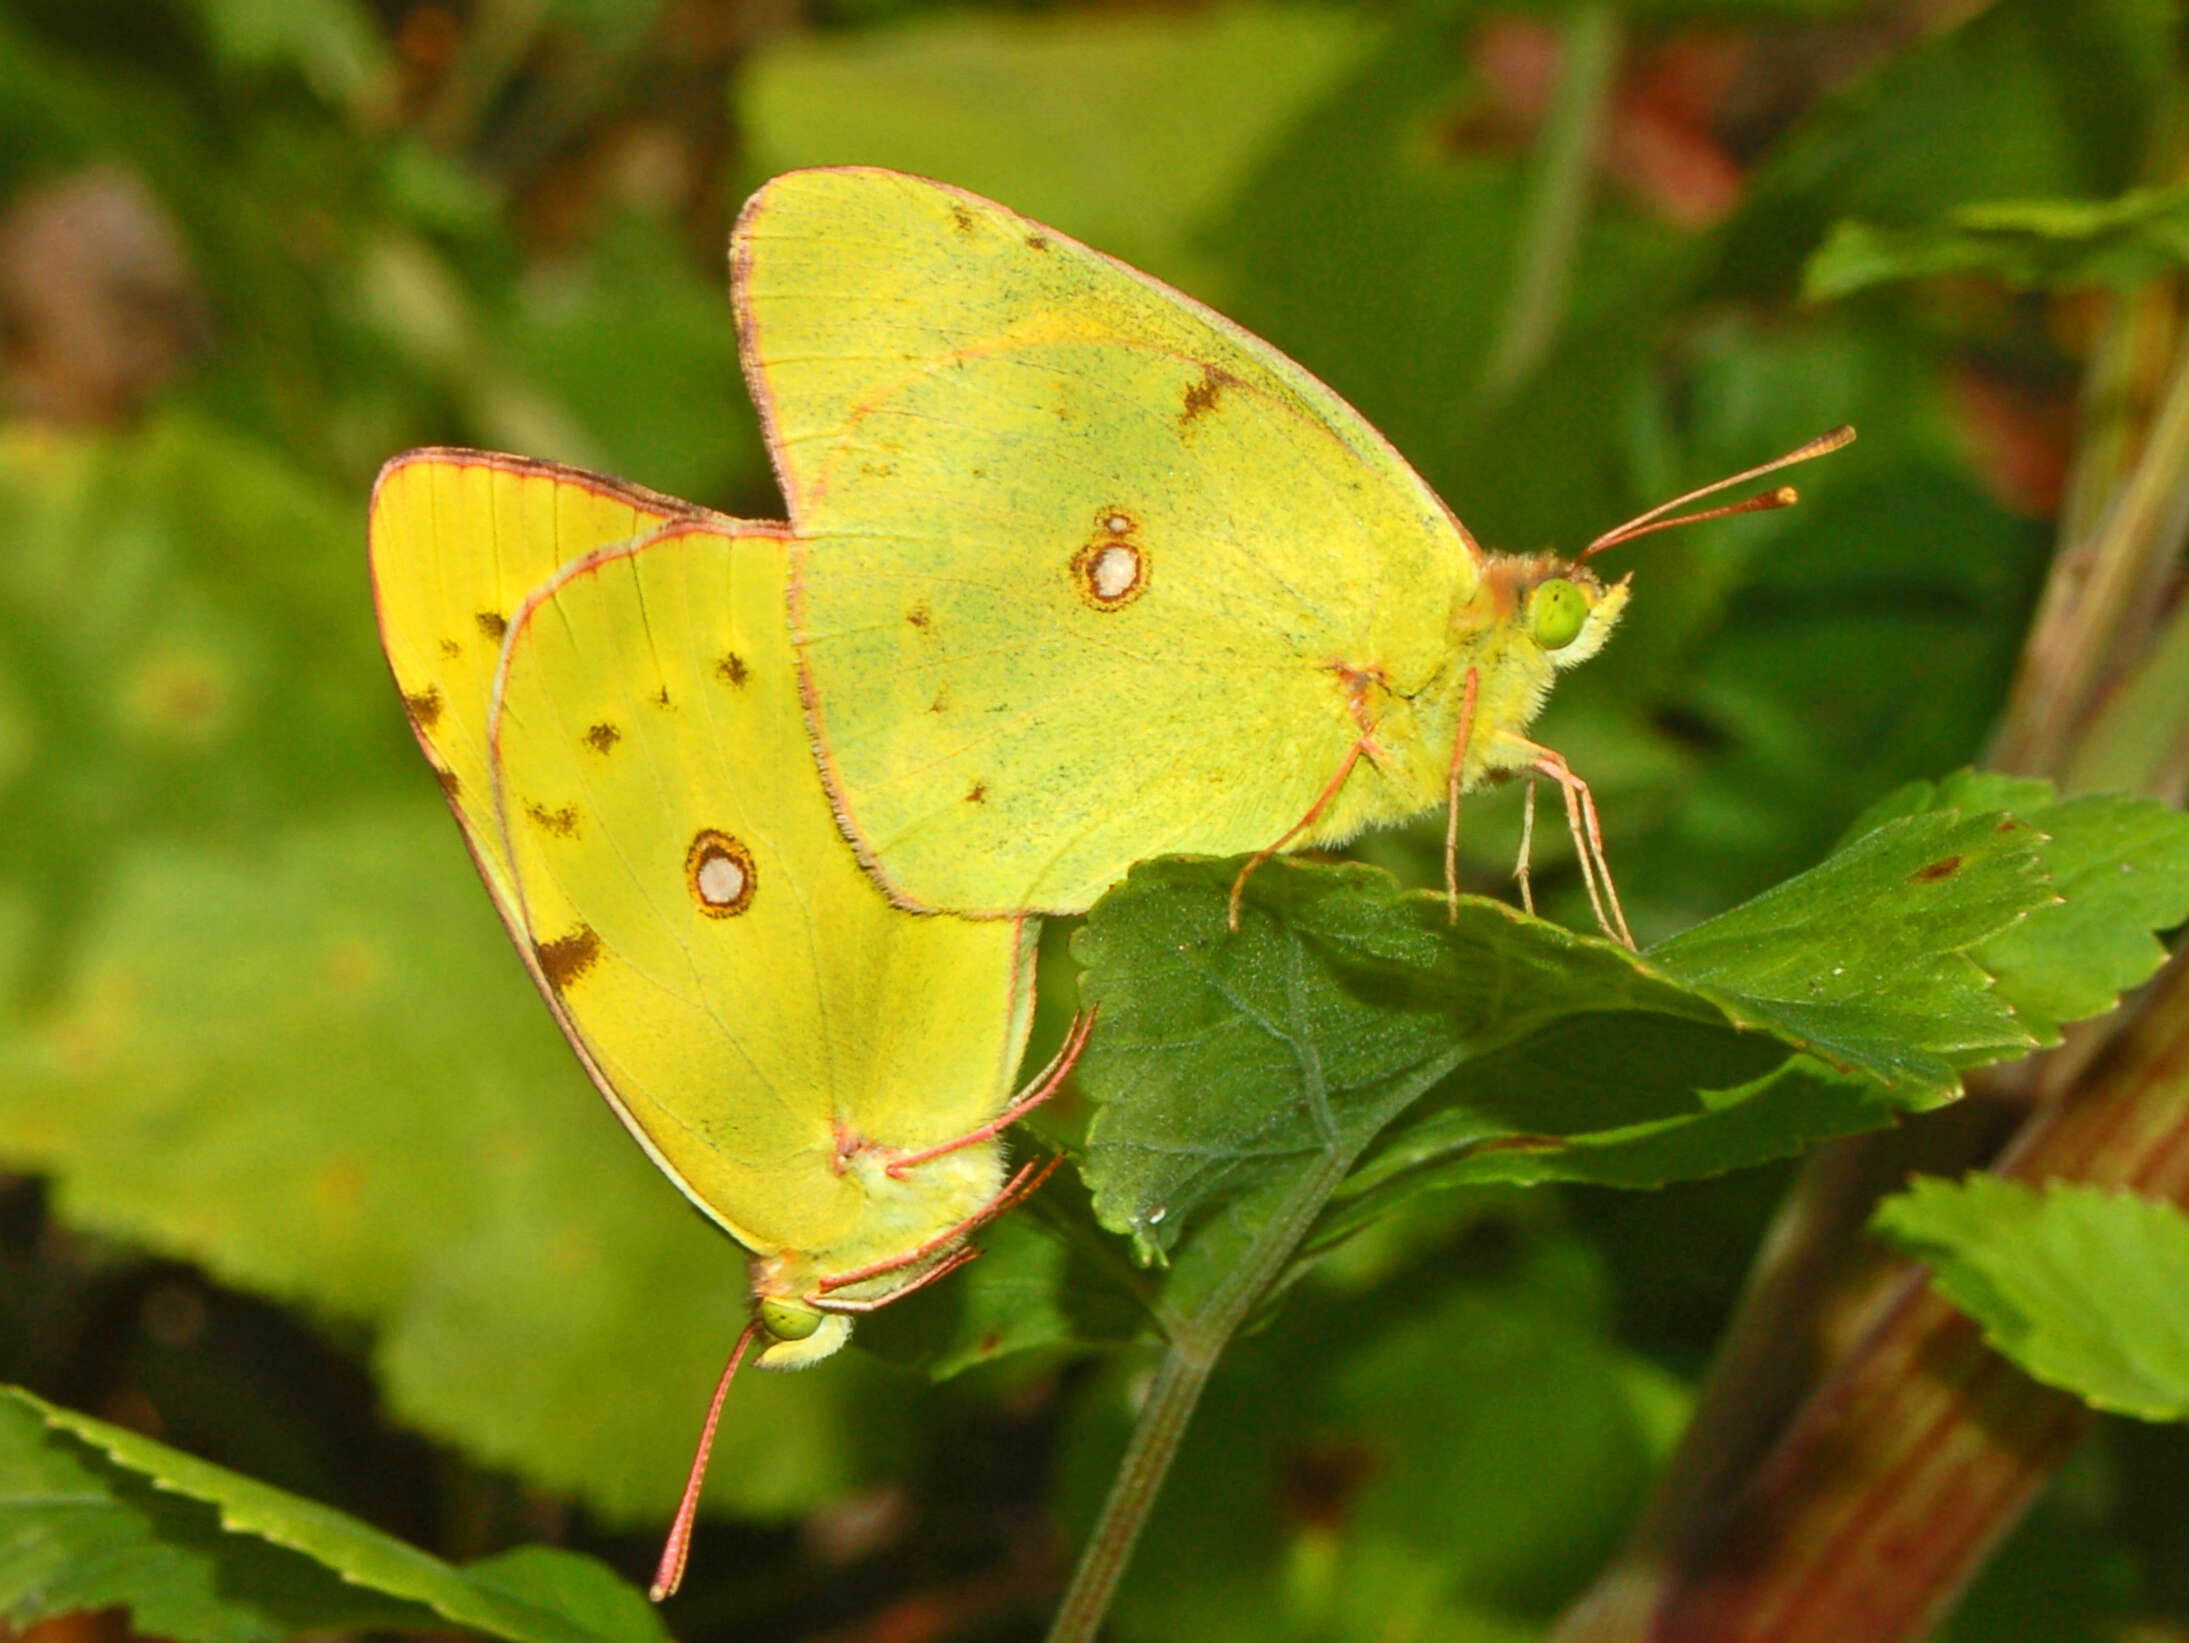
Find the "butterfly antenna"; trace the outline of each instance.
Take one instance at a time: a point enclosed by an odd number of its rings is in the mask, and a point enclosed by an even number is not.
[[[1799,496],[1792,486],[1781,486],[1732,504],[1669,518],[1662,516],[1693,501],[1799,463],[1836,451],[1855,440],[1854,427],[1843,425],[1809,441],[1778,458],[1676,497],[1599,536],[1576,557],[1577,564],[1604,550],[1654,532],[1736,514],[1766,511],[1793,505]]]
[[[658,1604],[677,1591],[685,1571],[700,1493],[720,1415],[729,1387],[745,1354],[761,1325],[756,1316],[740,1334],[717,1384],[705,1421],[681,1500],[649,1591],[650,1600]]]

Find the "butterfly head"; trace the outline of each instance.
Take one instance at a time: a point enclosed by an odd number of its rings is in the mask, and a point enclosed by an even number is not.
[[[1483,571],[1489,604],[1486,616],[1534,652],[1551,668],[1564,669],[1591,658],[1602,648],[1625,607],[1629,592],[1629,578],[1607,585],[1588,568],[1546,555],[1498,555],[1491,555]]]
[[[1585,568],[1551,561],[1546,570],[1524,593],[1523,620],[1528,637],[1556,668],[1571,667],[1594,656],[1608,638],[1627,602],[1630,578],[1623,578],[1607,587]]]
[[[851,1331],[851,1320],[842,1314],[824,1312],[798,1301],[763,1300],[758,1307],[761,1326],[761,1350],[756,1361],[763,1368],[778,1369],[800,1368],[836,1353],[847,1341]]]

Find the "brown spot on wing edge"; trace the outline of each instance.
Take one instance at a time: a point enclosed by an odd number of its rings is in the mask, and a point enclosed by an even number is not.
[[[1220,396],[1225,389],[1236,384],[1238,379],[1215,365],[1205,363],[1201,380],[1188,386],[1185,393],[1179,427],[1183,434],[1199,416],[1218,410]]]
[[[1911,882],[1924,883],[1935,882],[1950,876],[1958,870],[1962,863],[1962,857],[1958,854],[1947,856],[1918,869],[1910,875]]]
[[[580,924],[571,933],[548,942],[536,944],[534,951],[541,972],[558,995],[563,994],[597,962],[600,952],[599,940],[589,927]]]
[[[412,721],[421,731],[430,732],[438,721],[443,708],[443,699],[437,687],[429,687],[423,691],[403,696],[404,705]]]

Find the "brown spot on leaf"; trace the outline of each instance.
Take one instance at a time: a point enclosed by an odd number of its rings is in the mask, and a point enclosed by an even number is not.
[[[430,687],[415,694],[405,694],[403,701],[410,718],[423,731],[430,732],[438,720],[443,708],[443,699],[437,687]]]
[[[535,955],[541,972],[558,995],[563,994],[597,962],[600,951],[599,939],[589,928],[581,924],[570,933],[552,941],[535,945]]]
[[[987,785],[983,782],[976,781],[966,794],[966,802],[974,804],[985,804],[988,793]]]
[[[718,677],[734,688],[741,688],[746,682],[749,672],[747,665],[735,651],[725,653],[718,662],[715,670]]]
[[[1924,883],[1935,882],[1950,876],[1958,870],[1962,863],[1962,857],[1958,854],[1945,857],[1916,870],[1911,876],[1911,882]]]
[[[580,823],[579,813],[573,805],[551,810],[538,802],[527,805],[527,813],[533,822],[546,831],[559,837],[573,839],[578,836]]]
[[[1000,1332],[992,1330],[982,1332],[977,1343],[977,1354],[984,1357],[992,1355],[997,1351],[1002,1343]]]
[[[507,632],[507,619],[500,613],[490,610],[476,612],[475,621],[482,634],[491,641],[499,644]]]
[[[933,620],[931,610],[925,603],[912,606],[906,613],[906,620],[911,626],[924,632],[930,629]]]
[[[962,205],[953,204],[950,209],[953,226],[959,234],[969,235],[973,232],[976,225],[973,215]]]
[[[588,746],[598,753],[605,755],[621,740],[621,732],[614,724],[604,721],[593,725],[586,731],[583,739]]]
[[[1038,252],[1047,252],[1050,248],[1050,242],[1046,236],[1039,233],[1031,233],[1026,236],[1025,242],[1029,248]]]
[[[1480,1152],[1503,1151],[1530,1152],[1556,1152],[1565,1149],[1568,1144],[1564,1138],[1552,1135],[1517,1134],[1494,1138],[1479,1143],[1474,1150]]]
[[[926,711],[931,714],[940,714],[946,712],[949,707],[948,692],[944,691],[938,691]]]

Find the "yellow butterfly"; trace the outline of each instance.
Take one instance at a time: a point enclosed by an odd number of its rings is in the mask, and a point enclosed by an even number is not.
[[[1175,850],[1231,854],[1337,841],[1447,805],[1447,878],[1459,794],[1513,772],[1557,782],[1600,924],[1627,940],[1589,789],[1559,755],[1526,736],[1558,673],[1596,654],[1625,608],[1627,582],[1604,585],[1580,559],[1654,528],[1680,503],[1844,443],[1849,429],[1608,532],[1573,562],[1485,552],[1379,434],[1330,390],[1273,348],[1174,290],[1002,206],[939,183],[874,169],[825,169],[778,176],[746,203],[732,242],[733,287],[743,358],[794,527],[792,621],[820,761],[845,830],[895,900],[982,917],[1082,910],[1139,859]],[[1786,489],[1693,518],[1791,502]]]
[[[524,961],[586,1070],[638,1144],[698,1208],[750,1251],[753,1315],[725,1370],[655,1589],[675,1589],[720,1399],[749,1343],[771,1368],[809,1364],[843,1345],[852,1317],[932,1281],[973,1255],[967,1234],[1039,1183],[1031,1164],[1007,1179],[998,1131],[1054,1089],[1085,1031],[1026,1093],[1010,1094],[1029,1024],[1034,921],[987,924],[911,916],[889,905],[844,846],[806,748],[785,616],[783,527],[736,521],[593,475],[482,453],[427,449],[393,460],[371,502],[371,561],[384,645],[412,725]]]

